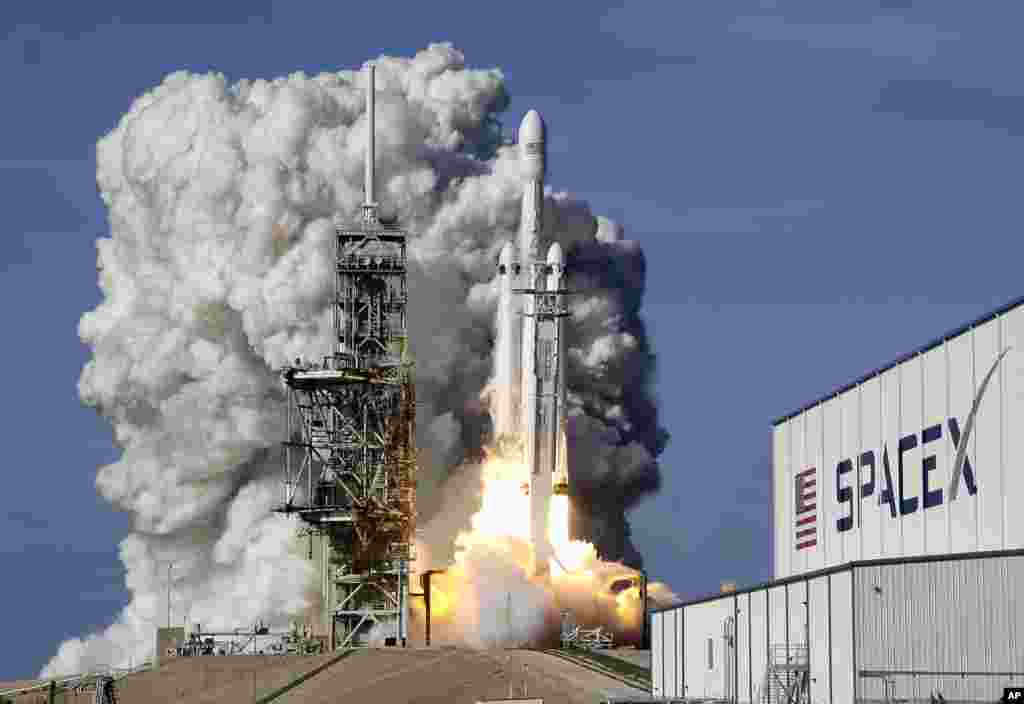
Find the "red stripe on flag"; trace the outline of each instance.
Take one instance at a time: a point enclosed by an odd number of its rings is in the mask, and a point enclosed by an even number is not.
[[[816,518],[816,514],[811,514],[813,515],[806,516],[797,520],[797,526],[815,522]]]
[[[801,495],[801,500],[805,501],[810,500],[815,500],[816,498],[816,492],[812,492],[810,493],[805,493]]]
[[[807,469],[797,473],[795,476],[797,477],[801,477],[806,476],[810,474],[814,474],[816,470],[812,466],[812,468]]]
[[[808,504],[801,507],[801,509],[797,512],[798,514],[805,513],[816,510],[816,504]]]
[[[806,537],[810,535],[814,535],[816,532],[816,528],[812,527],[806,529],[798,530],[796,534],[798,538]]]
[[[816,481],[815,477],[810,479],[805,479],[802,484],[805,489],[815,487],[816,485]]]
[[[812,547],[816,545],[816,540],[812,540],[797,544],[797,550],[801,550],[807,548]]]

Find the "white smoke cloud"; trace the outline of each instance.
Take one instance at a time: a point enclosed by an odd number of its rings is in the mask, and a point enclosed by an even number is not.
[[[297,357],[315,358],[331,350],[332,216],[355,219],[362,197],[362,162],[366,133],[364,82],[356,70],[229,84],[223,75],[176,72],[138,100],[97,146],[97,182],[109,215],[110,236],[97,241],[102,303],[80,319],[80,337],[94,351],[79,380],[80,397],[110,420],[123,455],[96,476],[99,493],[132,518],[131,533],[120,546],[132,600],[107,630],[65,642],[42,672],[47,676],[139,660],[152,655],[155,626],[166,620],[167,564],[172,561],[172,617],[212,629],[248,626],[259,618],[277,627],[305,608],[311,569],[291,542],[296,523],[272,512],[281,466],[278,444],[284,436],[283,394],[274,370]],[[457,49],[439,43],[410,58],[381,58],[377,62],[378,196],[385,208],[397,211],[412,237],[409,326],[415,356],[421,456],[419,504],[429,549],[448,550],[473,509],[460,497],[439,523],[430,520],[450,498],[444,487],[474,484],[449,468],[480,446],[489,421],[479,396],[489,377],[496,292],[491,283],[497,251],[517,230],[521,189],[516,151],[497,146],[487,124],[509,104],[500,70],[469,70]],[[579,298],[569,337],[574,353],[569,372],[576,425],[569,440],[590,456],[577,455],[570,470],[580,487],[580,510],[617,537],[606,544],[612,553],[628,544],[621,509],[658,484],[654,458],[666,441],[646,388],[653,367],[637,311],[643,287],[643,257],[615,223],[592,216],[587,205],[563,193],[548,193],[545,237],[570,246],[571,285],[594,293]],[[615,509],[606,513],[595,497],[612,486]]]

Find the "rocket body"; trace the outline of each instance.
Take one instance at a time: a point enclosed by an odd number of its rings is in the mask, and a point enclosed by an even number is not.
[[[541,299],[535,294],[524,294],[523,366],[525,406],[524,419],[525,465],[529,473],[530,519],[530,537],[534,552],[534,573],[546,572],[551,549],[547,527],[552,483],[552,467],[550,463],[550,437],[555,429],[551,426],[549,377],[547,373],[551,366],[551,340],[543,334],[546,326],[541,323],[540,311]],[[532,261],[530,267],[531,271],[529,288],[537,291],[547,288],[544,262]]]
[[[519,298],[514,292],[518,281],[520,264],[515,246],[510,242],[504,245],[499,260],[499,303],[497,319],[497,341],[495,367],[495,386],[493,408],[494,435],[499,448],[518,443],[521,415],[521,388],[522,318]]]
[[[564,305],[563,285],[565,260],[560,245],[553,243],[545,256],[541,256],[546,149],[544,124],[539,114],[531,109],[524,118],[519,130],[519,147],[523,190],[520,226],[516,242],[504,245],[499,258],[499,299],[495,369],[496,402],[493,407],[494,433],[500,449],[520,451],[525,471],[522,483],[529,496],[530,539],[534,550],[534,573],[546,573],[553,552],[547,528],[551,493],[568,494],[565,431],[565,345],[562,320]]]

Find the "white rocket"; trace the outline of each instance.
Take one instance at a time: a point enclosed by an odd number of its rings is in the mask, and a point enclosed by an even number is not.
[[[546,149],[544,122],[535,110],[530,110],[523,119],[519,131],[519,147],[524,190],[518,242],[505,244],[499,258],[500,297],[498,316],[498,339],[495,380],[498,390],[494,415],[495,437],[504,451],[520,448],[528,476],[523,479],[530,498],[530,532],[535,554],[535,572],[544,572],[551,552],[547,523],[551,494],[568,494],[565,430],[565,348],[562,319],[566,314],[563,280],[565,260],[559,243],[551,244],[545,259],[540,257],[540,236],[542,232]]]

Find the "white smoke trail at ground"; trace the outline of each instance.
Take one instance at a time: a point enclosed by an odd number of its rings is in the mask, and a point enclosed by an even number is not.
[[[271,512],[278,493],[284,398],[274,370],[295,357],[315,358],[331,350],[332,216],[355,218],[362,198],[362,157],[366,138],[363,81],[355,70],[230,83],[220,74],[175,73],[137,100],[97,148],[97,178],[111,233],[97,242],[101,304],[81,318],[80,336],[94,353],[81,375],[79,395],[112,422],[122,457],[97,473],[97,488],[116,508],[131,514],[131,533],[120,543],[131,601],[106,630],[64,642],[43,672],[47,676],[151,657],[155,626],[166,620],[167,566],[171,561],[173,620],[219,629],[250,625],[260,618],[276,629],[308,606],[309,567],[290,545],[295,523]],[[409,326],[417,367],[421,461],[419,503],[427,542],[440,558],[475,508],[478,492],[455,498],[444,486],[471,483],[472,470],[449,470],[479,450],[488,420],[479,396],[489,376],[495,296],[491,280],[500,243],[516,233],[521,189],[515,150],[497,147],[489,121],[509,105],[501,71],[465,69],[463,56],[449,45],[434,45],[412,57],[377,60],[378,191],[385,210],[396,210],[412,235]],[[665,441],[646,388],[652,367],[637,310],[643,286],[642,257],[615,226],[565,194],[549,194],[547,235],[570,246],[570,266],[575,256],[576,283],[595,292],[580,305],[570,333],[576,351],[569,372],[573,417],[570,430],[584,531],[621,555],[630,552],[621,511],[642,494],[657,488],[656,456]],[[460,511],[430,523],[445,500],[460,503]]]

